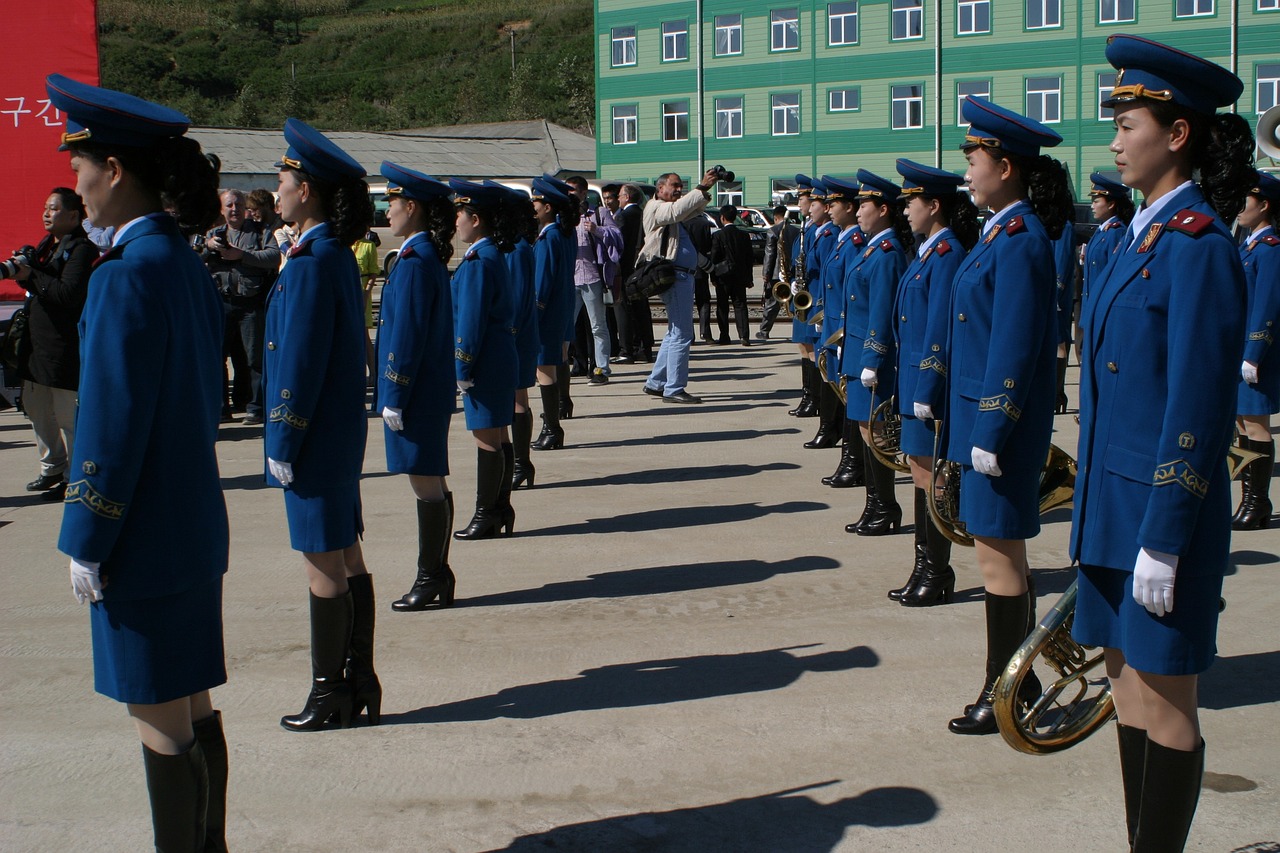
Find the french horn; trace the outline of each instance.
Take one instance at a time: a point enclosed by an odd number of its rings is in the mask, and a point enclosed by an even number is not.
[[[894,411],[895,398],[891,397],[877,405],[873,392],[871,399],[868,428],[871,438],[868,447],[873,456],[890,469],[899,472],[907,472],[911,469],[901,448],[901,415]],[[875,427],[876,422],[882,422],[882,427],[878,432]]]
[[[827,352],[841,344],[844,333],[841,328],[831,335],[817,351],[816,364],[823,379],[831,385],[842,405],[847,404],[847,377],[841,376],[838,382],[826,381]]]

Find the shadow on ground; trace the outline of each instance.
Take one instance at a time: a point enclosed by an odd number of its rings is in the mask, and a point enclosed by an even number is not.
[[[758,465],[744,464],[728,464],[697,467],[683,467],[629,471],[592,478],[563,481],[548,485],[555,488],[590,487],[612,485],[666,484],[680,482],[729,479],[749,476],[768,471],[797,470],[802,466],[794,463],[778,462]]]
[[[774,505],[762,505],[754,503],[721,505],[673,507],[631,513],[627,515],[588,519],[577,523],[550,527],[520,533],[521,536],[566,536],[589,533],[596,534],[627,533],[655,530],[669,532],[684,528],[694,528],[712,524],[722,524],[753,520],[777,514],[821,511],[830,508],[827,504],[805,501],[793,501]]]

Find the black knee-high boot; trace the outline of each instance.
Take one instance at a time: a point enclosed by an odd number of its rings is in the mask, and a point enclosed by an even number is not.
[[[1165,747],[1148,738],[1141,804],[1133,846],[1133,853],[1181,853],[1184,849],[1199,798],[1203,776],[1205,745],[1202,739],[1198,749],[1190,752]]]
[[[925,524],[926,548],[926,560],[924,573],[916,586],[902,595],[901,602],[903,606],[914,607],[923,607],[949,603],[953,597],[956,578],[955,573],[949,562],[952,544],[934,522],[932,516],[927,514],[927,494],[926,497],[926,520]]]
[[[392,609],[399,612],[419,611],[425,609],[439,597],[441,607],[453,606],[456,580],[446,560],[453,518],[451,500],[431,501],[418,500],[417,506],[419,552],[417,576],[411,590],[400,599],[392,603]]]
[[[1146,730],[1117,723],[1116,727],[1118,739],[1122,782],[1129,844],[1132,849],[1137,828],[1142,796],[1148,738]]]
[[[532,442],[531,447],[535,450],[550,450],[563,447],[564,439],[564,432],[560,424],[560,388],[558,383],[538,386],[543,406],[543,427],[538,439]]]
[[[1025,593],[1012,596],[997,595],[987,591],[985,595],[987,646],[986,677],[978,700],[967,709],[964,715],[950,721],[949,728],[953,733],[977,735],[995,733],[997,729],[993,705],[995,683],[1026,636],[1028,597]],[[1037,693],[1040,687],[1036,682]]]
[[[504,522],[504,513],[500,504],[500,495],[503,484],[505,463],[503,451],[490,451],[478,448],[477,453],[477,501],[475,514],[467,527],[454,533],[454,538],[466,540],[488,538],[497,535]],[[512,531],[508,525],[507,536]],[[505,483],[509,486],[511,480],[507,479]]]
[[[512,431],[514,455],[514,464],[511,484],[513,489],[517,489],[526,484],[531,490],[534,486],[535,469],[530,459],[532,432],[532,412],[526,409],[522,412],[515,412],[513,418]]]
[[[316,731],[324,728],[331,718],[336,716],[343,728],[349,727],[353,708],[353,690],[346,677],[345,666],[351,639],[353,616],[352,596],[349,591],[335,598],[322,598],[310,593],[311,637],[313,684],[303,710],[299,714],[281,717],[281,725],[291,731]]]
[[[502,522],[509,534],[514,527],[515,513],[511,503],[511,496],[514,479],[514,448],[510,442],[504,442],[500,445],[503,458],[503,474],[499,490],[498,509],[502,517]]]
[[[353,719],[366,709],[369,725],[379,725],[382,688],[374,667],[374,642],[376,603],[371,574],[366,573],[347,578],[352,600],[353,617],[351,639],[347,663],[347,672],[353,693]]]
[[[900,529],[902,510],[896,499],[894,488],[895,472],[872,454],[868,448],[863,460],[866,466],[868,486],[868,502],[867,507],[853,532],[861,536],[873,536],[886,535]]]
[[[1272,505],[1269,495],[1270,482],[1274,466],[1275,448],[1273,439],[1249,440],[1250,449],[1263,455],[1260,458],[1250,463],[1244,475],[1249,483],[1247,504],[1244,510],[1232,524],[1233,530],[1255,530],[1269,527]]]
[[[571,396],[571,371],[567,362],[557,370],[557,383],[559,390],[559,415],[561,419],[572,419],[574,406]]]
[[[1060,414],[1066,413],[1068,404],[1068,400],[1065,390],[1065,379],[1068,362],[1067,357],[1059,357],[1056,362],[1056,375],[1057,389],[1055,413]]]
[[[928,514],[927,498],[923,489],[914,488],[914,559],[913,568],[906,583],[901,587],[890,590],[887,595],[892,600],[901,601],[905,594],[916,588],[923,577],[927,563],[927,527],[932,524]]]
[[[840,441],[839,401],[837,396],[828,383],[824,382],[820,392],[819,405],[819,423],[817,431],[813,439],[803,445],[806,449],[823,449],[833,447]]]
[[[1248,511],[1251,500],[1250,496],[1251,488],[1251,480],[1249,476],[1249,469],[1247,465],[1239,475],[1239,479],[1241,483],[1241,500],[1234,513],[1231,520],[1234,529],[1240,518]],[[1252,450],[1252,441],[1241,433],[1236,436],[1236,447],[1243,450]]]
[[[167,755],[155,752],[143,743],[142,747],[152,818],[156,853],[199,853],[205,849],[207,827],[206,820],[209,791],[209,780],[203,751],[197,738],[186,751],[177,755]]]
[[[837,488],[848,488],[865,485],[863,457],[865,452],[860,432],[856,422],[845,419],[842,425],[842,437],[841,458],[836,470],[830,475],[822,479],[822,484]]]
[[[219,710],[215,710],[213,715],[202,720],[193,721],[193,731],[203,753],[206,765],[208,784],[204,853],[226,853],[227,847],[225,837],[226,811],[226,798],[228,782],[228,752]]]
[[[801,357],[802,396],[797,406],[788,412],[789,415],[799,417],[809,417],[816,413],[816,404],[812,397],[812,384],[810,380],[810,373],[813,368],[811,360]]]

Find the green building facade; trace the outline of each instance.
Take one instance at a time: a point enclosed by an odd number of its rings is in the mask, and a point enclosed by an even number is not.
[[[901,156],[962,173],[960,99],[975,93],[1046,122],[1065,138],[1051,153],[1068,166],[1077,198],[1087,196],[1089,172],[1115,169],[1108,147],[1114,129],[1100,103],[1115,79],[1104,55],[1105,39],[1114,32],[1139,34],[1199,54],[1235,71],[1246,85],[1236,109],[1254,125],[1262,112],[1280,102],[1280,0],[849,0],[845,2],[692,0],[661,2],[595,0],[598,170],[599,179],[652,181],[668,170],[692,179],[713,163],[737,172],[738,183],[721,188],[721,201],[764,207],[792,186],[795,173],[849,175],[861,167],[894,178],[894,161]]]

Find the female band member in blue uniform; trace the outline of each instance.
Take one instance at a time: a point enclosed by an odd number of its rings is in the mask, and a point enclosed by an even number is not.
[[[502,255],[494,239],[498,211],[506,190],[451,178],[449,184],[455,195],[457,237],[470,246],[450,281],[454,312],[454,361],[457,389],[462,393],[466,426],[473,434],[477,447],[477,499],[475,515],[466,527],[454,533],[455,538],[466,540],[492,537],[504,528],[506,536],[512,534],[515,514],[508,501],[512,479],[503,452],[505,434],[512,421],[517,377],[515,306]]]
[[[1074,205],[1071,206],[1066,223],[1057,239],[1053,241],[1054,262],[1056,277],[1056,309],[1058,342],[1056,368],[1056,393],[1055,414],[1066,413],[1069,401],[1065,391],[1065,379],[1072,339],[1072,325],[1077,286],[1077,275],[1080,264],[1074,226]]]
[[[366,439],[364,301],[359,271],[349,246],[368,229],[373,216],[363,167],[319,132],[292,117],[283,126],[288,149],[278,165],[281,216],[297,225],[301,235],[267,300],[264,397],[268,414],[264,438],[269,483],[282,486],[292,549],[302,552],[309,587],[313,684],[302,712],[281,718],[282,727],[295,731],[319,731],[334,717],[344,728],[365,707],[371,724],[379,722],[381,688],[373,668],[374,592],[358,540],[363,531],[359,484]]]
[[[843,352],[841,360],[841,373],[848,378],[846,418],[857,423],[864,444],[871,441],[871,431],[882,429],[868,420],[871,410],[887,400],[895,387],[896,366],[893,309],[898,283],[906,266],[903,244],[911,244],[911,232],[898,203],[899,188],[892,182],[860,168],[857,175],[860,186],[857,196],[857,222],[867,242],[860,255],[846,263]],[[902,512],[894,493],[895,473],[867,450],[864,457],[867,498],[861,518],[845,527],[846,531],[864,536],[886,535],[900,526]]]
[[[814,348],[816,333],[812,324],[800,321],[792,305],[792,341],[798,345],[800,357],[802,384],[802,396],[797,406],[787,414],[798,417],[815,417],[818,413],[818,398],[822,381],[816,370],[814,362]],[[778,246],[779,278],[791,280],[793,291],[802,284],[796,273],[803,269],[804,264],[798,262],[808,247],[812,229],[809,217],[809,209],[812,198],[812,179],[803,173],[795,175],[798,211],[800,216],[799,229],[801,233],[787,247]],[[819,310],[818,294],[812,294],[815,300],[814,311]],[[788,262],[789,270],[782,267],[783,254]],[[782,227],[779,231],[779,241],[786,230]]]
[[[1134,209],[1129,188],[1099,172],[1091,174],[1091,208],[1093,216],[1100,224],[1086,245],[1084,255],[1081,303],[1081,318],[1088,309],[1087,302],[1094,283],[1100,280],[1100,276],[1113,255],[1124,241],[1128,224],[1133,219]]]
[[[96,691],[127,704],[142,743],[156,848],[168,851],[224,850],[227,752],[219,715],[212,707],[210,689],[226,681],[222,626],[222,578],[228,563],[228,528],[215,451],[221,397],[222,309],[209,275],[183,235],[204,231],[218,214],[217,173],[196,142],[184,136],[190,121],[180,113],[131,96],[51,75],[46,82],[51,103],[67,117],[63,139],[87,213],[99,227],[115,227],[114,243],[93,269],[82,315],[78,426],[58,548],[70,556],[72,589],[80,602],[89,601]]]
[[[380,173],[388,180],[388,219],[393,235],[403,238],[397,262],[383,287],[377,341],[377,400],[384,421],[387,470],[407,474],[415,497],[419,544],[416,577],[410,591],[390,605],[399,612],[423,610],[438,599],[442,608],[453,604],[455,580],[447,559],[453,520],[452,496],[447,489],[449,424],[457,401],[452,369],[453,316],[447,264],[452,254],[455,216],[448,186],[425,174],[383,161]]]
[[[976,243],[978,227],[977,211],[967,194],[960,191],[963,177],[899,158],[896,169],[904,179],[905,214],[913,233],[923,238],[899,283],[894,315],[897,319],[898,360],[896,401],[901,417],[901,446],[911,468],[914,491],[915,561],[906,585],[887,593],[890,599],[899,600],[904,606],[927,606],[948,602],[954,590],[955,575],[949,563],[950,543],[933,522],[928,510],[928,494],[933,482],[934,418],[943,416],[945,395],[945,352],[952,281],[969,248]]]
[[[975,539],[975,555],[984,580],[987,635],[986,675],[979,699],[949,725],[957,734],[983,734],[996,732],[992,700],[994,682],[1034,623],[1034,603],[1025,540],[1039,534],[1038,480],[1048,452],[1053,419],[1057,330],[1052,242],[1067,225],[1071,203],[1066,171],[1059,162],[1040,154],[1040,148],[1058,145],[1062,138],[1042,124],[972,96],[963,102],[962,117],[971,124],[963,148],[969,167],[965,176],[977,205],[990,210],[980,242],[970,251],[953,282],[948,373],[947,458],[961,465],[960,516]],[[1024,681],[1025,696],[1039,692],[1039,684],[1031,676]]]
[[[1130,844],[1139,853],[1182,851],[1199,795],[1204,755],[1197,714],[1197,675],[1213,663],[1222,578],[1228,564],[1231,500],[1226,460],[1245,329],[1245,281],[1237,249],[1224,223],[1236,217],[1253,182],[1251,133],[1246,121],[1235,114],[1215,115],[1215,108],[1235,102],[1244,87],[1235,75],[1203,59],[1134,35],[1110,36],[1105,56],[1118,70],[1116,86],[1105,106],[1113,107],[1116,135],[1110,147],[1125,184],[1143,193],[1144,203],[1129,227],[1129,240],[1091,292],[1083,329],[1079,472],[1075,486],[1071,557],[1081,565],[1073,635],[1082,644],[1103,647],[1117,715],[1122,779]]]
[[[811,181],[809,212],[809,222],[804,239],[804,275],[814,299],[814,305],[802,327],[809,329],[807,339],[813,342],[815,350],[815,370],[817,350],[826,339],[825,334],[828,323],[839,329],[839,311],[833,321],[824,308],[832,288],[837,289],[837,298],[842,284],[840,278],[824,274],[824,265],[835,250],[840,229],[830,219],[830,199],[825,185],[819,181]],[[840,441],[843,410],[833,383],[838,381],[836,347],[833,343],[825,360],[828,373],[824,376],[819,370],[819,379],[823,381],[818,394],[818,410],[819,422],[814,437],[803,445],[806,449],[823,449],[834,447]],[[821,329],[809,320],[822,305]]]
[[[1241,251],[1248,289],[1248,316],[1245,347],[1237,403],[1241,447],[1263,454],[1247,466],[1242,479],[1242,501],[1233,518],[1233,530],[1263,529],[1269,526],[1272,507],[1268,492],[1276,453],[1270,427],[1270,416],[1280,410],[1280,347],[1274,347],[1274,338],[1280,328],[1280,241],[1275,227],[1280,218],[1280,180],[1266,173],[1258,173],[1258,178],[1247,197],[1237,222],[1251,231]]]
[[[576,224],[578,220],[578,206],[570,197],[540,177],[532,182],[532,199],[539,232],[534,244],[535,258],[535,285],[539,342],[536,375],[543,408],[543,427],[537,440],[531,445],[536,451],[563,448],[564,432],[560,424],[562,405],[562,374],[567,375],[568,330],[572,327],[575,296],[572,271],[576,249]]]

